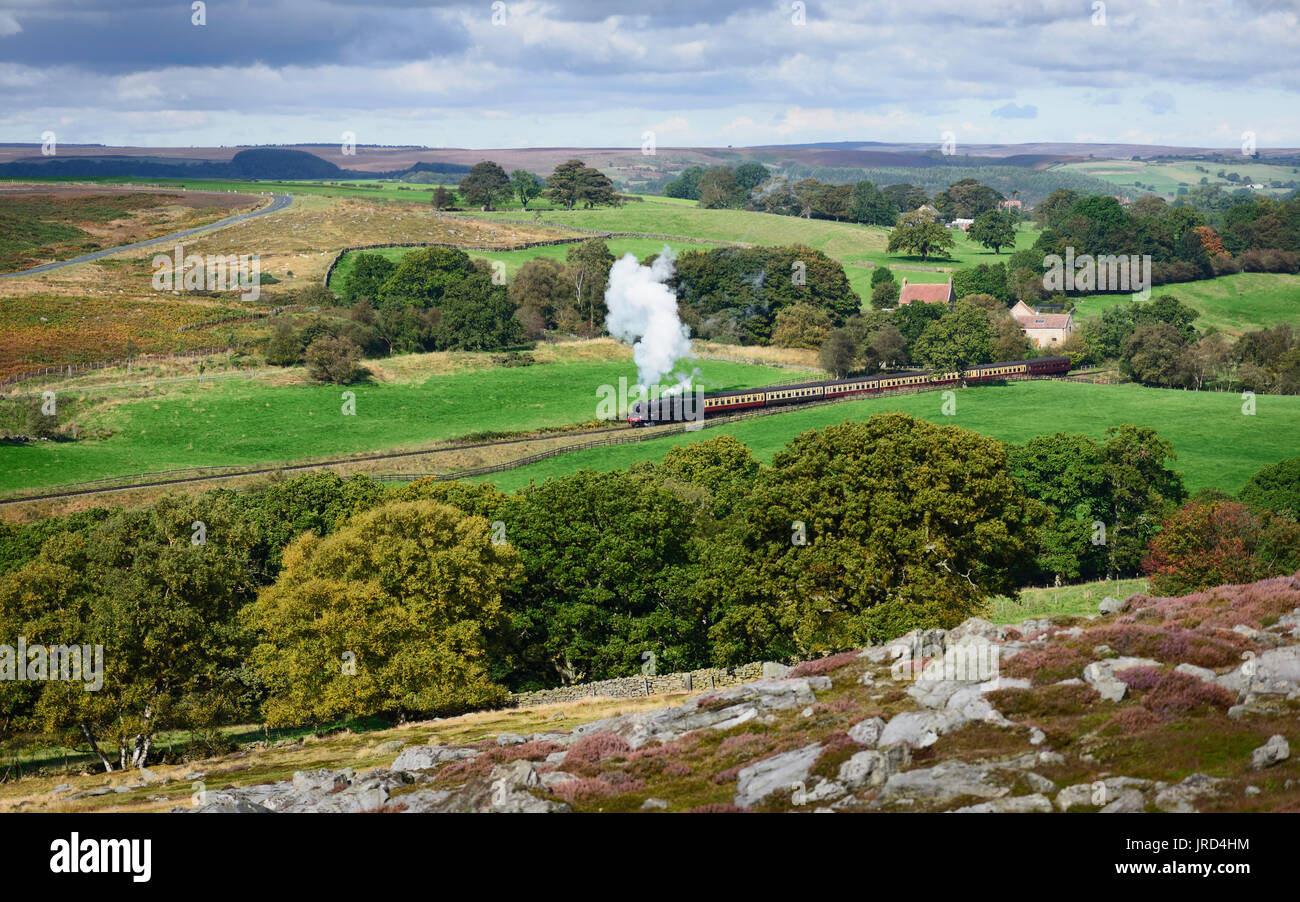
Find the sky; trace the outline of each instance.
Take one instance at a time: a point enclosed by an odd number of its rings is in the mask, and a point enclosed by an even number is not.
[[[1248,131],[1260,147],[1300,147],[1300,0],[873,0],[866,2],[767,0],[646,0],[447,3],[389,0],[353,4],[315,0],[0,0],[0,142],[38,142],[51,130],[60,143],[160,146],[206,146],[340,141],[350,131],[360,144],[485,148],[549,146],[639,147],[649,131],[658,146],[743,146],[833,141],[944,142],[966,143],[1105,142],[1237,148]]]

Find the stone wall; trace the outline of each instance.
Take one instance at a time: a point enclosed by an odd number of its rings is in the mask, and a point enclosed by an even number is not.
[[[781,677],[788,669],[783,665],[771,662],[756,662],[729,668],[707,668],[681,673],[627,677],[529,692],[511,693],[511,705],[521,707],[568,702],[590,697],[631,698],[678,691],[706,692],[711,689],[732,686],[764,678]]]

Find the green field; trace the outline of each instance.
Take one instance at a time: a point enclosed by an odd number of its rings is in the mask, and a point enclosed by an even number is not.
[[[1300,275],[1277,273],[1239,273],[1196,282],[1173,284],[1152,288],[1153,296],[1172,295],[1202,313],[1194,324],[1199,328],[1213,327],[1223,332],[1237,334],[1286,322],[1300,327]],[[1109,308],[1129,301],[1129,294],[1088,295],[1075,300],[1075,316],[1094,316]]]
[[[1240,397],[1235,394],[1152,389],[1133,385],[1099,385],[1066,382],[1044,381],[994,386],[982,386],[958,392],[956,416],[941,416],[942,393],[936,392],[842,403],[769,416],[629,445],[576,452],[484,478],[506,491],[581,469],[618,470],[640,460],[659,460],[670,446],[702,440],[726,432],[748,445],[759,459],[765,462],[799,432],[887,411],[900,411],[945,425],[958,425],[1010,442],[1022,442],[1034,436],[1062,431],[1101,437],[1108,426],[1126,423],[1148,426],[1173,443],[1179,456],[1176,466],[1190,491],[1211,485],[1235,493],[1260,467],[1297,454],[1296,434],[1300,429],[1300,396],[1259,396],[1255,416],[1242,415]]]
[[[682,236],[721,242],[739,242],[773,246],[803,243],[838,259],[862,259],[864,255],[885,250],[887,232],[882,228],[737,210],[713,210],[680,204],[644,202],[627,204],[618,208],[543,212],[541,223],[618,232],[636,232]],[[474,213],[475,218],[518,217],[516,213]]]
[[[1223,162],[1207,160],[1152,161],[1102,160],[1066,164],[1062,167],[1114,184],[1118,192],[1134,200],[1143,194],[1156,193],[1170,201],[1175,197],[1180,186],[1190,188],[1200,185],[1202,177],[1207,179],[1207,184],[1218,185],[1227,193],[1242,187],[1245,182],[1264,184],[1265,188],[1256,192],[1279,197],[1289,192],[1290,188],[1273,188],[1270,183],[1275,180],[1282,182],[1300,181],[1300,167],[1288,164],[1277,164],[1241,157],[1239,161]],[[1216,174],[1222,170],[1225,174],[1236,173],[1242,181],[1232,182]],[[1137,181],[1143,184],[1142,189],[1136,186]]]
[[[98,406],[76,415],[81,431],[112,430],[106,439],[0,446],[0,492],[181,468],[276,463],[311,457],[407,447],[485,431],[522,431],[588,422],[596,419],[598,386],[619,384],[620,376],[634,384],[636,375],[630,353],[621,361],[576,360],[519,367],[480,368],[400,382],[361,383],[346,387],[356,394],[356,415],[342,416],[341,386],[282,384],[231,379],[166,387],[165,394]],[[708,391],[754,386],[791,379],[789,371],[717,360],[699,360],[700,380]],[[74,411],[83,393],[69,392]]]
[[[1035,619],[1061,615],[1074,616],[1097,615],[1099,602],[1108,596],[1122,600],[1135,593],[1148,592],[1148,581],[1143,578],[1122,580],[1107,580],[1056,587],[1028,588],[1020,590],[1018,603],[1003,596],[990,598],[987,618],[997,624],[1015,624],[1031,618]]]
[[[1012,251],[1031,248],[1039,236],[1040,230],[1030,222],[1017,226],[1015,248],[1002,248],[998,254],[969,239],[965,233],[957,229],[949,230],[956,241],[948,257],[923,260],[917,255],[889,254],[886,250],[890,229],[878,226],[858,227],[869,229],[880,236],[880,249],[837,258],[846,261],[869,261],[877,265],[934,267],[949,270],[972,267],[982,264],[1005,263]],[[900,270],[899,279],[903,274],[912,275]],[[917,277],[915,281],[930,281]]]
[[[953,269],[1006,261],[1010,248],[997,254],[969,240],[962,231],[953,230],[956,245],[951,257],[922,260],[919,256],[887,253],[888,228],[733,210],[707,210],[694,206],[694,202],[656,198],[615,208],[545,212],[541,218],[542,223],[619,232],[643,232],[696,238],[698,246],[659,239],[617,238],[606,241],[615,255],[631,252],[642,258],[660,250],[665,242],[677,249],[735,241],[770,246],[803,243],[846,263],[861,262],[897,267],[896,278],[926,283],[947,281]],[[527,260],[541,256],[562,260],[568,247],[562,246],[499,253],[474,253],[476,257],[506,262],[509,277]],[[870,266],[845,266],[852,286],[864,300],[870,299]],[[1040,232],[1027,222],[1017,229],[1016,249],[1031,247]],[[331,287],[350,270],[350,255],[345,255],[331,279]],[[399,260],[408,249],[394,248],[380,250],[388,259]],[[474,213],[474,218],[518,217],[517,210],[492,214]]]

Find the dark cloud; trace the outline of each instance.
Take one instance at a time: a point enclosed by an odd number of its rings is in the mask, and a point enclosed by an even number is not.
[[[343,6],[305,0],[235,1],[211,0],[206,7],[206,26],[193,25],[190,2],[139,1],[118,3],[53,2],[34,7],[0,2],[0,14],[6,13],[21,25],[21,32],[0,38],[0,61],[39,67],[73,65],[91,72],[115,74],[183,66],[246,65],[259,62],[275,65],[390,65],[396,62],[462,52],[470,48],[469,36],[455,15],[421,4]]]

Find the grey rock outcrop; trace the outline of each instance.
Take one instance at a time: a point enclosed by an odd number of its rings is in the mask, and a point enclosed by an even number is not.
[[[1252,751],[1250,767],[1254,770],[1262,770],[1280,763],[1290,758],[1290,749],[1286,738],[1280,734],[1275,734],[1263,745]]]
[[[781,790],[791,791],[792,787],[806,781],[809,771],[823,748],[822,744],[813,744],[799,749],[766,758],[739,771],[734,803],[741,807],[749,807],[776,791]]]

